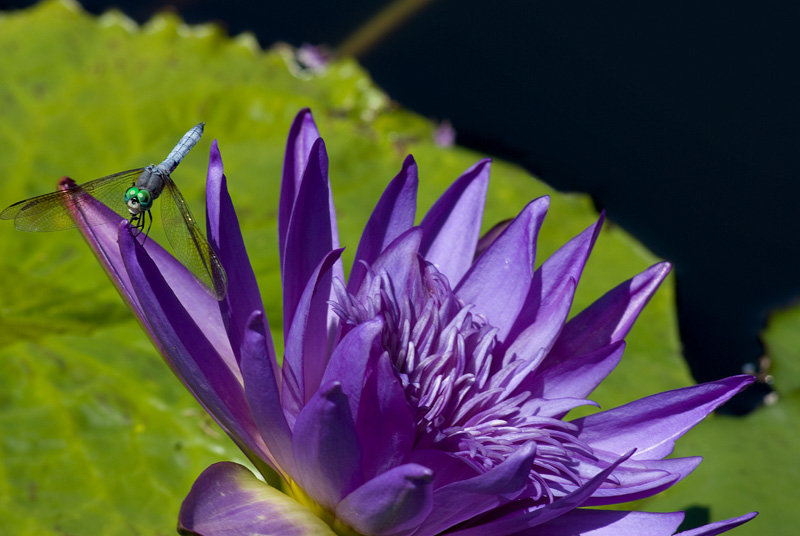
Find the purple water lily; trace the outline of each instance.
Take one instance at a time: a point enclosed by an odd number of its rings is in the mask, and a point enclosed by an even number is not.
[[[700,462],[699,457],[668,459],[676,439],[753,380],[743,375],[651,396],[620,407],[569,421],[563,418],[574,407],[593,403],[586,398],[620,361],[630,326],[671,267],[659,263],[612,290],[568,321],[574,290],[599,231],[603,217],[534,269],[536,237],[548,206],[548,198],[532,200],[512,222],[480,239],[479,230],[489,175],[489,160],[480,161],[456,180],[415,227],[417,167],[410,155],[385,191],[367,223],[348,280],[344,280],[324,144],[308,110],[301,111],[291,127],[284,165],[278,224],[283,290],[285,356],[279,366],[259,293],[228,191],[216,142],[212,145],[207,187],[208,236],[229,276],[228,294],[220,303],[207,294],[188,271],[151,239],[143,246],[126,224],[83,228],[86,238],[170,367],[273,487],[256,478],[248,468],[229,462],[216,463],[200,475],[180,509],[179,532],[206,536],[229,535],[353,534],[389,536],[477,535],[673,535],[684,514],[597,510],[588,507],[631,501],[656,494],[687,476]],[[718,535],[753,518],[755,513],[680,533],[685,536]]]

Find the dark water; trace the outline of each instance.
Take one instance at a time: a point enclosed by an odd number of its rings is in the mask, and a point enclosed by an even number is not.
[[[362,63],[395,100],[424,115],[452,121],[461,144],[516,161],[559,190],[588,192],[613,222],[627,228],[654,252],[676,265],[679,323],[687,360],[698,382],[738,373],[762,355],[758,334],[769,310],[800,295],[799,253],[800,219],[796,217],[800,168],[800,120],[797,63],[800,5],[792,2],[760,3],[737,1],[684,2],[589,2],[441,0],[434,2],[360,56]],[[258,2],[181,0],[171,3],[188,22],[220,21],[233,34],[251,30],[265,47],[275,41],[337,45],[388,2]],[[97,14],[113,3],[139,22],[147,20],[164,2],[90,2],[83,4]],[[742,413],[756,404],[769,389],[762,384],[739,399],[732,411]],[[0,7],[19,7],[27,2],[0,2]]]

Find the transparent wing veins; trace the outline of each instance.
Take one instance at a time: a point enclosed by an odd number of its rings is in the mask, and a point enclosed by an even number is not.
[[[55,231],[79,227],[99,225],[130,218],[130,215],[123,199],[127,187],[134,183],[144,168],[139,168],[106,176],[66,189],[48,193],[15,203],[0,213],[0,219],[14,219],[16,228],[25,231]],[[114,212],[95,210],[97,200]]]
[[[173,249],[177,258],[207,289],[212,296],[219,300],[223,299],[227,292],[227,278],[224,270],[216,254],[197,224],[184,198],[171,178],[167,178],[161,197],[161,204],[162,222],[167,238]]]

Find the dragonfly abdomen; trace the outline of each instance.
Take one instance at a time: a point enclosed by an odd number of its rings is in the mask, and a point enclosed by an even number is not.
[[[201,122],[186,133],[167,156],[162,163],[158,165],[158,168],[163,169],[169,173],[171,173],[200,139],[203,133],[204,127],[204,123]]]

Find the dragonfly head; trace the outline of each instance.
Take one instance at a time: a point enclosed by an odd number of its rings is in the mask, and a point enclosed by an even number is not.
[[[150,210],[153,203],[153,198],[148,190],[140,187],[132,186],[125,192],[124,199],[130,213],[134,215]]]

